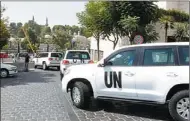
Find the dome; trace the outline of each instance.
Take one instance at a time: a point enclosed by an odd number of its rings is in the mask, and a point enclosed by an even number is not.
[[[51,39],[52,37],[49,35],[48,35],[43,36],[47,39]]]
[[[11,42],[16,41],[16,39],[12,37],[8,40]]]

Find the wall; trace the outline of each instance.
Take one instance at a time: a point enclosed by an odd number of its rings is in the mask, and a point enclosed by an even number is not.
[[[166,3],[166,9],[176,9],[181,10],[187,13],[189,13],[189,1],[187,0],[180,0],[176,1],[172,1],[174,2],[168,1]]]

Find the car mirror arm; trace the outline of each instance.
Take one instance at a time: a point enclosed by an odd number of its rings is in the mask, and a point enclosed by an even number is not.
[[[105,64],[100,63],[99,65],[98,63],[98,67],[105,67]]]

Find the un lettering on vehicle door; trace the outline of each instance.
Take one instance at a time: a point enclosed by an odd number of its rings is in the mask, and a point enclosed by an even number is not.
[[[104,78],[105,86],[108,88],[122,88],[122,73],[120,70],[119,72],[113,71],[106,71],[108,72],[104,72]]]

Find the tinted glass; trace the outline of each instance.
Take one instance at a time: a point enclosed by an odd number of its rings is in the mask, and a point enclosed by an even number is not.
[[[189,47],[187,46],[183,46],[185,47],[180,47],[178,48],[179,56],[180,65],[189,65]]]
[[[135,50],[130,50],[132,51],[127,51],[121,52],[115,55],[107,62],[109,65],[120,66],[132,66],[134,62],[135,56]]]
[[[86,60],[90,59],[90,56],[88,52],[83,52],[75,51],[77,52],[73,51],[69,51],[67,54],[66,59],[85,59],[83,60],[87,59]]]
[[[62,58],[62,53],[51,53],[51,57]]]
[[[160,65],[174,65],[174,50],[171,48],[162,48],[160,49],[146,49],[144,53],[144,56],[143,65],[149,65],[153,66]]]
[[[40,53],[39,56],[42,57],[48,57],[48,53]]]

